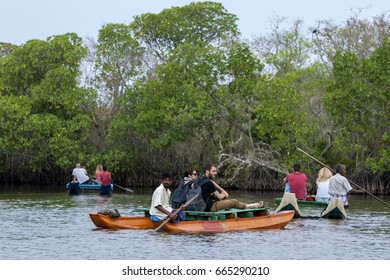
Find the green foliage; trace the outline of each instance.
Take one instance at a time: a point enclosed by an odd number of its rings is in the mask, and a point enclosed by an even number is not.
[[[380,20],[380,36],[373,34],[367,49],[351,42],[359,33],[357,28],[349,34],[330,34],[332,30],[324,30],[311,41],[304,36],[301,21],[296,21],[292,29],[285,31],[276,29],[269,37],[260,37],[258,43],[257,58],[245,43],[239,41],[236,16],[230,13],[218,2],[195,2],[188,5],[164,10],[157,14],[138,15],[131,24],[106,24],[101,28],[97,42],[89,51],[90,56],[86,61],[87,50],[78,36],[73,33],[50,37],[46,41],[32,40],[20,46],[0,43],[0,165],[2,177],[28,181],[34,176],[51,176],[70,171],[77,160],[90,169],[102,162],[109,166],[109,170],[126,181],[129,177],[149,183],[156,172],[168,170],[177,171],[209,161],[232,160],[223,172],[252,177],[244,180],[257,184],[256,176],[268,177],[267,182],[276,183],[275,172],[283,172],[283,166],[301,161],[306,171],[312,167],[295,148],[301,147],[330,165],[340,161],[359,170],[367,168],[380,175],[389,171],[389,59],[390,39],[385,39],[386,25]],[[82,88],[79,84],[81,61],[93,64],[93,77],[87,82],[93,88]],[[327,49],[334,40],[344,43],[343,37],[349,39],[346,48]],[[317,60],[313,51],[313,42],[320,48],[321,60]],[[362,24],[364,36],[369,36],[370,24]],[[264,69],[273,70],[269,76],[264,74]],[[333,28],[335,33],[349,28]],[[336,50],[342,50],[334,57]],[[92,77],[87,72],[84,77]]]
[[[134,121],[134,127],[143,135],[148,137],[156,145],[168,146],[176,141],[182,141],[193,134],[194,130],[201,125],[206,116],[213,117],[210,97],[217,83],[216,79],[218,75],[213,63],[210,63],[210,59],[219,60],[218,53],[213,53],[210,49],[183,44],[175,51],[167,62],[156,69],[156,78],[143,83],[141,87],[136,88],[133,93],[135,101],[133,105],[136,113]]]
[[[107,24],[100,29],[96,54],[96,62],[95,66],[98,73],[96,80],[97,80],[98,88],[104,93],[108,93],[104,96],[108,102],[113,101],[115,102],[120,96],[124,94],[125,90],[130,87],[131,82],[140,74],[142,63],[144,49],[140,45],[132,36],[130,27],[123,24]]]
[[[22,173],[30,171],[37,173],[53,170],[57,167],[65,169],[82,154],[84,143],[88,136],[89,118],[85,113],[91,96],[88,91],[78,88],[77,83],[80,61],[85,54],[85,50],[81,45],[81,39],[73,33],[51,37],[46,41],[32,40],[14,50],[11,54],[0,60],[1,88],[0,96],[1,106],[0,111],[1,121],[0,128],[2,132],[0,140],[3,152],[2,154],[7,156],[2,158],[8,169],[16,168]]]
[[[277,149],[287,149],[292,150],[297,143],[297,138],[299,131],[305,123],[305,121],[302,117],[303,109],[302,105],[304,101],[303,96],[297,93],[285,79],[277,78],[268,79],[268,78],[259,83],[257,90],[259,103],[258,104],[253,112],[256,122],[255,127],[258,138],[270,144]]]
[[[143,41],[152,51],[156,55],[162,59],[181,44],[190,44],[194,45],[215,43],[224,38],[238,35],[236,22],[238,19],[235,15],[228,13],[222,4],[213,2],[194,2],[190,4],[182,7],[175,7],[164,10],[158,14],[152,14],[148,13],[135,17],[131,25],[136,37]]]
[[[390,134],[387,130],[387,132],[385,132],[381,140],[382,146],[379,150],[377,155],[372,157],[368,158],[366,162],[367,166],[372,172],[377,173],[385,173],[389,171],[390,163]]]
[[[386,40],[381,47],[374,51],[369,58],[358,59],[357,56],[351,53],[339,53],[336,57],[334,63],[334,73],[335,79],[330,92],[326,97],[325,104],[327,110],[339,127],[338,143],[344,146],[350,158],[354,160],[358,167],[364,166],[364,162],[367,158],[376,157],[382,158],[380,155],[386,155],[387,145],[385,139],[384,134],[389,128],[388,122],[390,115],[389,111],[390,103],[389,89],[390,85],[389,53],[390,49],[390,40]],[[381,166],[374,169],[384,171],[388,170],[388,165]]]
[[[0,42],[0,58],[3,58],[10,55],[16,48],[17,50],[17,46],[9,43],[6,43]]]

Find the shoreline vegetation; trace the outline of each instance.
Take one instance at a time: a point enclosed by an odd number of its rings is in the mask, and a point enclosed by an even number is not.
[[[374,194],[390,194],[390,86],[389,78],[390,28],[389,11],[370,19],[360,18],[359,10],[339,25],[320,18],[315,27],[306,27],[302,20],[287,21],[281,18],[271,21],[271,33],[257,35],[250,39],[241,37],[237,25],[238,17],[225,9],[222,4],[213,2],[195,2],[188,5],[166,9],[157,14],[143,14],[136,16],[130,24],[109,23],[102,26],[97,38],[81,38],[75,33],[54,35],[44,40],[30,40],[20,45],[0,41],[0,184],[64,185],[69,180],[76,162],[80,162],[92,175],[98,163],[104,163],[113,175],[114,182],[124,186],[155,186],[160,173],[170,171],[177,182],[188,168],[200,170],[206,162],[218,164],[220,184],[224,187],[254,190],[283,190],[282,180],[295,162],[299,162],[312,189],[321,165],[301,154],[296,148],[301,148],[331,167],[341,163],[347,166],[349,179]]]

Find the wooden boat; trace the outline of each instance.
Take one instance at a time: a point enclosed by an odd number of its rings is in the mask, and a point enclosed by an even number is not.
[[[279,213],[266,215],[255,216],[251,218],[235,218],[223,220],[204,220],[184,221],[173,224],[169,223],[165,224],[161,229],[168,232],[177,233],[215,233],[235,231],[261,230],[270,229],[282,229],[291,221],[294,215],[294,211],[284,211]]]
[[[332,198],[327,206],[327,207],[321,214],[321,218],[334,219],[346,219],[347,217],[347,215],[343,204],[342,199],[338,198]]]
[[[302,207],[320,207],[325,208],[328,204],[325,202],[312,201],[302,200],[297,200],[297,204]],[[275,203],[279,205],[281,202],[283,198],[275,198]]]
[[[149,217],[141,216],[133,216],[123,217],[123,216],[115,218],[110,217],[106,215],[100,214],[96,212],[93,212],[88,214],[92,221],[96,226],[96,227],[108,229],[154,229],[155,226]]]
[[[81,191],[84,190],[96,190],[100,191],[101,189],[101,185],[99,184],[94,183],[86,184],[80,184],[76,182],[69,182],[66,184],[66,188],[68,192],[68,194],[73,195],[77,195],[81,194]],[[111,186],[109,191],[111,192],[115,189],[114,188],[113,184],[109,185]]]
[[[255,230],[266,229],[279,229],[283,228],[290,222],[294,215],[294,211],[287,211],[269,215],[268,209],[262,208],[254,209],[233,209],[214,212],[205,212],[185,211],[186,215],[186,220],[174,224],[170,223],[165,224],[160,230],[177,233],[181,232],[194,233],[215,233],[233,231]],[[89,214],[92,221],[97,227],[109,229],[151,229],[159,226],[162,222],[152,222],[148,216],[148,209],[143,208],[138,211],[144,211],[145,216],[137,216],[113,218],[94,212]]]
[[[301,217],[301,212],[299,207],[297,201],[296,197],[294,193],[285,192],[281,201],[279,204],[278,208],[275,211],[275,213],[278,213],[282,211],[287,211],[291,210],[294,211],[294,218],[298,218]]]

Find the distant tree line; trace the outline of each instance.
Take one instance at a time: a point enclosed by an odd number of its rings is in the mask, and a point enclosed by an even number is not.
[[[195,2],[185,6],[166,9],[157,14],[141,14],[129,24],[106,24],[100,29],[97,41],[92,38],[83,39],[73,33],[53,36],[44,40],[31,40],[19,46],[0,42],[0,183],[66,183],[76,162],[80,162],[92,175],[98,162],[106,164],[117,183],[136,186],[155,185],[162,171],[171,171],[178,180],[186,168],[200,168],[206,162],[218,163],[222,185],[261,190],[283,189],[281,181],[294,162],[300,162],[312,185],[321,166],[298,151],[297,146],[330,166],[341,162],[348,167],[349,177],[375,193],[390,193],[390,93],[390,26],[388,12],[369,20],[359,18],[359,11],[339,26],[323,20],[307,32],[299,19],[287,25],[283,18],[273,20],[271,33],[247,39],[241,38],[237,25],[237,16],[228,12],[219,2]]]

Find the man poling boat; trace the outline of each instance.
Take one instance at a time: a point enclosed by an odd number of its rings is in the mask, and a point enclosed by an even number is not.
[[[390,207],[390,204],[387,203],[371,193],[367,190],[361,187],[352,181],[348,179],[347,179],[349,183],[350,183],[356,187],[361,190],[364,190],[364,194],[365,193],[371,196],[385,205],[389,207]],[[297,148],[297,150],[303,153],[312,159],[319,163],[323,166],[327,168],[333,172],[336,173],[336,171],[331,168],[323,163],[306,152],[299,148]]]

